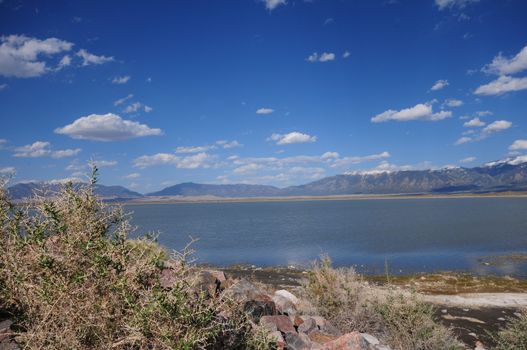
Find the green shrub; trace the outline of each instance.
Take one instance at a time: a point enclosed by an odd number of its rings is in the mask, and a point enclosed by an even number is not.
[[[53,199],[35,198],[28,204],[18,207],[10,203],[4,190],[0,189],[0,293],[0,308],[13,310],[18,333],[16,340],[27,349],[217,349],[228,343],[230,348],[249,349],[266,348],[265,340],[252,336],[250,324],[242,314],[228,319],[220,317],[221,312],[236,307],[197,291],[197,271],[186,263],[184,254],[175,255],[170,264],[175,281],[171,288],[162,288],[160,281],[162,268],[167,264],[168,253],[147,237],[134,240],[126,239],[131,228],[120,207],[104,205],[93,193],[93,185],[97,181],[95,169],[92,184],[78,188],[67,184]]]

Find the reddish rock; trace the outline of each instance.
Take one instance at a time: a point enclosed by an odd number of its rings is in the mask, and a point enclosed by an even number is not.
[[[276,329],[283,333],[296,333],[295,329],[292,322],[288,316],[280,315],[276,315],[274,316],[262,316],[260,320],[260,324],[266,328],[272,327],[273,323]]]
[[[297,327],[301,325],[304,321],[300,316],[296,315],[294,316],[290,316],[290,317],[292,321],[294,326]]]
[[[309,334],[310,332],[314,330],[318,330],[317,324],[313,318],[308,318],[299,326],[298,327],[298,332],[301,333]]]
[[[324,344],[332,341],[336,339],[338,337],[331,335],[327,334],[317,330],[312,330],[308,335],[311,341],[320,344]]]

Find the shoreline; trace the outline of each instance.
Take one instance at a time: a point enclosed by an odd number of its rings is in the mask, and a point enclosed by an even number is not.
[[[209,203],[242,203],[275,202],[289,202],[312,201],[341,201],[364,200],[388,200],[421,199],[452,199],[475,198],[527,198],[527,192],[494,192],[490,193],[475,193],[435,194],[390,194],[352,195],[307,196],[264,197],[226,197],[204,196],[177,196],[155,197],[135,199],[119,202],[120,204],[125,205],[158,204],[176,204]]]

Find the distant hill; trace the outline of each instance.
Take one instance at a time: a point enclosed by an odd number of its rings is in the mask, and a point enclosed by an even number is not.
[[[210,184],[199,184],[189,182],[191,183],[183,183],[169,187],[157,192],[147,194],[147,196],[205,196],[205,195],[221,197],[265,197],[280,196],[282,191],[281,189],[272,186],[239,184],[218,185]]]
[[[470,168],[460,168],[454,167],[435,170],[389,171],[358,172],[328,177],[304,185],[287,187],[282,189],[271,186],[236,184],[224,185],[184,183],[169,187],[157,192],[147,194],[147,196],[190,196],[247,197],[310,196],[344,195],[359,194],[427,194],[450,193],[476,193],[508,191],[520,191],[527,190],[527,155],[486,164],[485,166]]]
[[[60,190],[61,185],[60,183],[40,182],[29,182],[27,183],[19,183],[9,187],[7,190],[10,196],[14,200],[20,200],[31,197],[36,193],[46,196],[52,196]],[[144,196],[137,192],[132,191],[122,186],[108,186],[96,184],[94,190],[97,195],[106,200],[126,200],[140,198]],[[73,185],[77,187],[85,184],[80,183],[76,183]]]

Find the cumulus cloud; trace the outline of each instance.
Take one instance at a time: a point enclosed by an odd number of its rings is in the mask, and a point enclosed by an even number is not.
[[[449,85],[448,81],[446,80],[439,80],[434,83],[434,84],[431,88],[432,91],[435,91],[440,90]]]
[[[477,117],[468,121],[463,124],[464,127],[481,127],[486,125],[486,123],[482,121],[481,121],[479,117]]]
[[[152,107],[145,105],[139,102],[134,102],[127,106],[122,112],[126,114],[135,113],[141,110],[142,110],[146,113],[148,113],[152,111],[153,109]]]
[[[1,84],[0,85],[0,91],[4,90],[9,86],[5,83]]]
[[[200,153],[189,156],[181,157],[171,153],[159,153],[152,155],[146,155],[136,158],[133,162],[135,167],[142,168],[140,169],[158,165],[173,165],[179,168],[186,169],[209,168],[214,165],[212,163],[214,157],[206,153]]]
[[[464,164],[467,163],[471,163],[475,161],[476,159],[476,157],[471,156],[460,160],[459,162]]]
[[[37,141],[35,142],[24,146],[16,147],[14,150],[14,157],[27,158],[50,157],[60,159],[58,158],[62,158],[74,156],[81,152],[81,149],[70,149],[58,150],[54,151],[50,149],[51,145],[48,141]]]
[[[190,153],[198,153],[207,151],[213,148],[215,148],[215,146],[206,145],[204,146],[180,146],[176,148],[175,153],[181,154]]]
[[[295,131],[285,134],[280,134],[274,133],[267,139],[270,141],[275,141],[277,145],[284,145],[302,143],[307,143],[316,142],[317,138],[316,136],[311,136],[311,135]]]
[[[468,4],[473,3],[479,2],[479,0],[435,0],[435,4],[436,4],[439,10],[450,9],[461,9],[468,5]]]
[[[117,76],[112,79],[112,83],[115,84],[125,84],[132,78],[129,76]]]
[[[487,64],[483,69],[483,71],[493,74],[502,75],[509,75],[517,73],[527,69],[527,45],[521,51],[514,56],[510,58],[505,57],[500,53],[493,59],[491,63]]]
[[[243,175],[256,172],[257,171],[263,168],[263,165],[255,163],[248,163],[250,164],[243,165],[234,169],[233,172],[235,174],[239,175]]]
[[[342,55],[342,59],[343,57],[344,59],[350,57],[351,55],[351,53],[349,51],[345,51]]]
[[[515,151],[520,150],[527,150],[527,140],[523,140],[519,139],[521,140],[516,140],[509,146],[509,150]]]
[[[265,2],[266,9],[267,9],[270,11],[274,10],[276,8],[281,5],[285,5],[287,3],[286,0],[263,0],[261,1]]]
[[[447,99],[446,101],[445,99],[444,105],[448,106],[449,107],[459,107],[463,105],[463,101],[456,99]]]
[[[125,178],[130,179],[136,179],[140,177],[142,175],[139,173],[131,173],[127,175],[126,174]]]
[[[493,115],[493,112],[486,110],[484,111],[478,111],[477,110],[476,115],[481,117],[485,116],[489,116]]]
[[[110,56],[111,57],[100,55],[100,56],[90,53],[86,50],[85,49],[81,49],[75,54],[78,56],[82,59],[82,66],[95,65],[99,65],[110,62],[114,61],[114,58]]]
[[[380,160],[391,157],[390,153],[386,151],[378,154],[374,154],[365,156],[357,156],[345,157],[339,158],[334,161],[331,166],[334,167],[347,167],[353,165],[362,163],[367,162]]]
[[[330,53],[324,52],[321,54],[320,55],[316,52],[312,53],[314,54],[309,55],[306,59],[307,61],[312,63],[319,62],[325,62],[334,61],[336,57],[334,53]]]
[[[499,121],[495,121],[488,125],[483,129],[483,133],[485,134],[489,134],[499,132],[507,129],[511,127],[512,125],[513,124],[509,121],[503,120],[497,120]]]
[[[464,136],[460,138],[453,144],[456,145],[460,145],[471,142],[472,141],[474,140],[470,137]]]
[[[393,110],[388,110],[371,118],[371,122],[376,123],[391,121],[410,121],[414,120],[435,121],[443,120],[452,116],[452,113],[449,111],[441,111],[434,113],[431,103],[426,103],[424,104],[418,104],[413,107],[403,109],[399,111]]]
[[[113,167],[117,165],[117,161],[111,160],[94,160],[91,162],[99,168],[108,167]]]
[[[474,93],[478,95],[500,95],[504,94],[508,92],[517,91],[527,89],[527,77],[519,78],[504,75],[491,82],[487,84],[482,85],[477,88]]]
[[[56,38],[50,38],[43,40],[21,35],[0,36],[0,74],[7,77],[28,78],[41,76],[53,70],[48,65],[47,59],[54,55],[71,50],[73,44]]]
[[[260,108],[256,110],[256,114],[264,115],[271,114],[274,112],[274,109],[270,108]]]
[[[71,65],[72,60],[70,56],[69,55],[65,55],[59,62],[57,67],[56,70],[60,70]]]
[[[55,129],[55,133],[60,134],[67,135],[75,139],[79,139],[99,141],[116,141],[139,137],[152,136],[156,136],[164,134],[160,128],[151,128],[145,124],[141,124],[137,121],[125,120],[119,116],[112,113],[108,113],[103,115],[93,114],[79,118],[72,123],[60,128]]]

